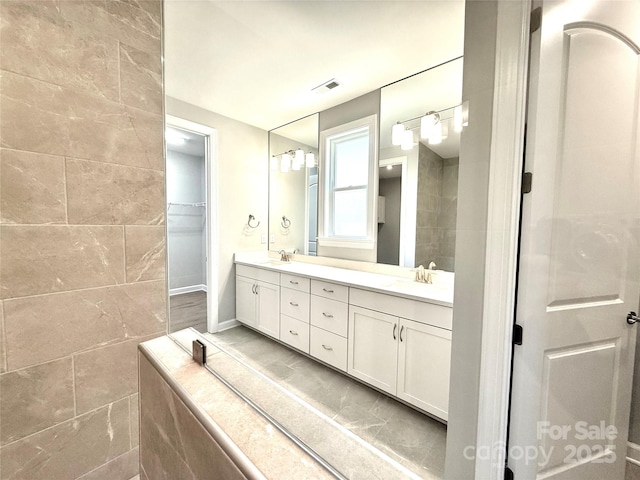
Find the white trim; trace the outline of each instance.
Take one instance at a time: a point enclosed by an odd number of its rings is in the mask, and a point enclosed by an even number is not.
[[[215,333],[218,329],[218,270],[219,256],[217,247],[218,241],[218,182],[217,129],[178,117],[166,114],[165,119],[166,124],[198,133],[207,137],[205,144],[205,166],[207,174],[206,183],[206,199],[207,203],[206,214],[206,274],[206,280],[207,288],[216,293],[215,295],[207,295],[207,332]]]
[[[504,478],[505,450],[497,447],[506,444],[511,366],[513,316],[515,305],[515,295],[520,202],[526,104],[531,0],[516,2],[499,2],[498,7],[494,99],[489,182],[484,301],[478,412],[477,448],[489,447],[494,454],[489,458],[480,457],[476,459],[475,478],[498,480]]]
[[[391,165],[401,165],[401,194],[400,217],[400,230],[399,253],[399,267],[414,267],[414,261],[409,265],[405,258],[407,246],[411,241],[411,236],[415,245],[415,229],[408,229],[408,218],[409,214],[408,201],[409,196],[408,167],[408,156],[401,156],[379,160],[379,167]]]
[[[207,286],[203,284],[195,285],[174,288],[169,290],[169,295],[171,296],[178,295],[200,291],[207,292]]]
[[[218,323],[218,332],[221,332],[238,326],[242,324],[241,323],[235,319],[231,319],[229,320],[223,321]]]
[[[375,246],[375,241],[370,240],[366,239],[358,240],[349,238],[335,237],[318,237],[317,240],[318,245],[323,247],[342,248],[352,248],[365,249],[372,250]]]
[[[378,130],[378,114],[373,114],[344,124],[321,131],[319,139],[318,184],[318,247],[321,239],[335,238],[335,242],[341,242],[340,246],[327,243],[321,245],[326,246],[348,248],[375,249],[377,226],[378,166],[379,147]],[[349,238],[329,237],[331,229],[327,218],[327,214],[331,208],[330,204],[331,200],[328,194],[328,188],[330,179],[327,165],[331,162],[327,158],[330,151],[328,144],[332,137],[341,134],[347,134],[351,131],[366,127],[369,131],[369,143],[370,159],[367,189],[367,238],[353,240]],[[374,242],[370,247],[369,242]]]

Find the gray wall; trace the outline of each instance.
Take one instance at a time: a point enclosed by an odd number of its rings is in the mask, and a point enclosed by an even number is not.
[[[169,288],[172,289],[191,286],[206,285],[206,273],[205,269],[206,247],[204,242],[206,237],[205,219],[206,209],[202,207],[172,205],[168,210],[167,217],[168,239],[167,237],[169,276]],[[205,158],[168,150],[166,158],[166,190],[168,203],[195,203],[206,202],[205,175]]]
[[[393,265],[399,265],[400,231],[401,207],[401,189],[402,177],[394,177],[396,178],[380,179],[379,184],[379,195],[385,197],[385,208],[386,216],[384,224],[378,224],[378,252],[377,262]]]
[[[459,172],[459,157],[443,159],[441,193],[437,226],[438,244],[438,252],[435,261],[439,269],[450,271],[455,271],[455,247],[456,237],[457,203]]]

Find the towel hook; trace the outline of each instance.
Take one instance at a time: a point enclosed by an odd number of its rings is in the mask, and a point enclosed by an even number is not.
[[[254,229],[258,227],[260,224],[260,220],[259,222],[258,220],[256,225],[252,225],[251,222],[256,219],[255,218],[252,214],[249,214],[249,216],[247,224],[250,228]]]
[[[281,225],[284,229],[288,229],[290,227],[291,223],[291,222],[287,217],[283,215],[282,218]]]

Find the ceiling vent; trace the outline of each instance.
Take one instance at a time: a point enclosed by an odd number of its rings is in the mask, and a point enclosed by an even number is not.
[[[334,89],[340,85],[335,79],[332,79],[312,89],[313,92],[317,94],[323,94],[333,89]]]

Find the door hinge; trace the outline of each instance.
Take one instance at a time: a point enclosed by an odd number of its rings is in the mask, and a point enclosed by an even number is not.
[[[540,29],[541,25],[542,17],[542,7],[538,7],[531,11],[530,24],[530,35]]]
[[[527,194],[531,192],[532,188],[532,172],[524,172],[522,179],[522,192],[523,194]]]
[[[513,343],[516,345],[522,345],[523,337],[523,327],[517,324],[514,324],[513,335]]]
[[[508,467],[505,467],[504,478],[504,480],[514,480],[514,474],[512,470]]]

